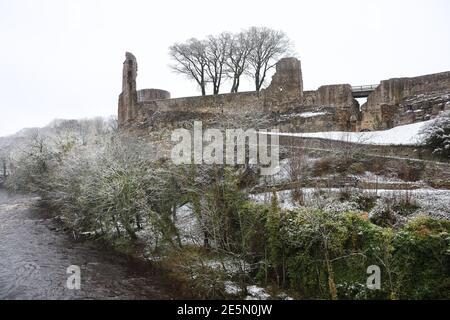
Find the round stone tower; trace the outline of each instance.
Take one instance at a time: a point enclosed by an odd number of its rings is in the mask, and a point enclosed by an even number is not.
[[[138,92],[138,102],[144,102],[158,100],[169,99],[172,97],[171,96],[170,92],[164,90],[156,89],[144,89],[139,91]]]

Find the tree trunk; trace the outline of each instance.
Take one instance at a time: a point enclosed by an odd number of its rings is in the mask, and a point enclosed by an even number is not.
[[[332,301],[333,300],[337,300],[338,299],[337,294],[337,290],[335,284],[334,277],[334,273],[331,262],[329,258],[327,246],[325,246],[325,259],[327,268],[328,278],[328,283],[331,296]]]
[[[204,232],[204,247],[205,249],[209,249],[210,247],[209,241],[209,237],[207,233],[208,232]]]
[[[236,79],[235,90],[234,92],[237,93],[240,85],[240,78],[239,75]]]
[[[231,93],[236,93],[238,89],[239,84],[238,83],[238,78],[235,76],[234,75],[233,82],[231,90]]]
[[[202,84],[201,87],[202,92],[202,96],[206,96],[206,89],[204,84]]]

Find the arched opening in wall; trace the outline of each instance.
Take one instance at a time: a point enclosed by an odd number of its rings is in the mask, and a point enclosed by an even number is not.
[[[358,100],[359,106],[359,110],[362,111],[362,107],[367,101],[367,97],[363,98],[356,98],[357,102]]]

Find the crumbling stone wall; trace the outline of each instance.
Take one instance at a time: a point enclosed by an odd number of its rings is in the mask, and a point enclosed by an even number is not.
[[[360,110],[358,102],[354,99],[351,86],[347,84],[321,86],[317,91],[303,91],[303,81],[300,61],[295,58],[283,58],[276,64],[276,71],[268,88],[259,92],[246,92],[197,97],[170,99],[169,91],[153,89],[136,90],[137,64],[136,58],[131,53],[127,53],[123,68],[123,88],[119,98],[119,127],[124,130],[133,129],[149,131],[179,126],[182,122],[200,120],[205,121],[222,115],[238,115],[244,113],[262,113],[271,120],[270,125],[283,131],[298,132],[379,130],[430,119],[437,116],[444,110],[450,110],[450,72],[429,75],[411,78],[399,78],[382,81],[379,87],[368,97],[368,101]]]
[[[276,64],[276,71],[269,86],[265,91],[266,95],[266,103],[269,104],[279,105],[280,103],[293,102],[301,102],[303,98],[303,83],[301,67],[301,62],[295,58],[283,58]]]
[[[122,126],[130,120],[134,119],[135,115],[135,108],[134,108],[137,103],[137,98],[136,81],[138,65],[137,66],[137,61],[134,55],[128,52],[126,54],[126,59],[123,66],[122,91],[119,97],[119,107],[118,114],[119,126]]]
[[[428,120],[436,116],[442,111],[450,108],[450,72],[446,72],[435,74],[422,76],[411,78],[398,78],[382,81],[379,86],[368,98],[367,102],[362,108],[362,119],[360,127],[361,130],[371,130],[388,129],[395,126]]]
[[[245,92],[196,97],[170,99],[170,93],[163,90],[147,89],[136,92],[137,61],[132,54],[127,53],[124,65],[123,91],[119,98],[119,127],[124,130],[145,130],[149,131],[179,126],[186,122],[192,122],[196,120],[207,121],[220,115],[261,114],[270,119],[270,127],[277,127],[283,131],[308,132],[330,130],[352,130],[354,121],[360,118],[358,102],[353,98],[350,85],[323,86],[317,91],[303,92],[303,83],[300,60],[293,58],[283,58],[276,64],[276,71],[268,88],[259,92]]]

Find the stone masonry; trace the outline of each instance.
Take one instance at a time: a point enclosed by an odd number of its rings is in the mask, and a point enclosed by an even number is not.
[[[276,71],[269,86],[259,92],[245,92],[171,99],[168,91],[156,89],[136,90],[136,80],[138,68],[136,58],[131,53],[127,53],[123,68],[123,88],[119,98],[119,108],[118,112],[119,126],[121,130],[150,132],[165,128],[175,128],[183,125],[183,123],[201,120],[206,122],[210,119],[228,115],[245,117],[244,113],[263,114],[270,120],[270,128],[277,128],[285,132],[350,131],[387,129],[394,126],[426,120],[436,116],[442,111],[450,108],[450,72],[413,78],[394,79],[382,81],[380,85],[368,98],[367,103],[360,108],[358,101],[353,98],[352,88],[349,84],[325,85],[314,91],[304,91],[300,60],[293,58],[283,58],[276,64]]]
[[[411,78],[399,78],[382,81],[378,88],[369,96],[366,104],[362,106],[362,119],[359,130],[371,130],[388,129],[400,125],[408,124],[420,121],[428,120],[435,117],[441,112],[445,110],[450,110],[450,72],[440,73]]]

